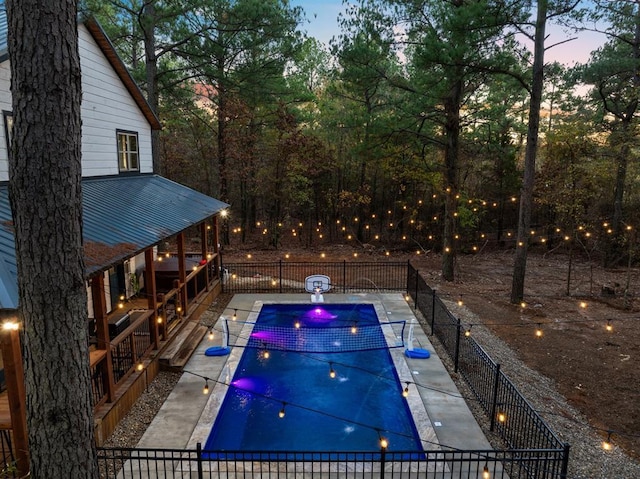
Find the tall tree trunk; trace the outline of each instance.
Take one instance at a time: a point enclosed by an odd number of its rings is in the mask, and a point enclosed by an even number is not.
[[[143,32],[145,53],[145,65],[147,93],[147,100],[153,112],[158,116],[159,110],[158,69],[157,61],[155,32],[157,20],[155,6],[153,1],[149,1],[143,8],[142,15],[140,20]],[[151,140],[153,171],[158,174],[163,174],[163,171],[159,155],[160,150],[159,131],[152,128],[151,133]]]
[[[462,99],[463,84],[461,72],[457,72],[456,77],[448,95],[444,102],[446,120],[445,127],[445,133],[447,140],[444,153],[445,171],[445,184],[446,190],[444,220],[442,266],[443,280],[454,281],[455,249],[455,228],[457,205],[458,177],[458,163],[460,128],[460,106]]]
[[[10,193],[14,222],[19,294],[19,312],[24,325],[23,350],[27,402],[26,409],[32,478],[93,478],[98,476],[93,430],[93,416],[89,365],[87,311],[82,241],[81,150],[81,86],[77,26],[77,2],[72,0],[10,0],[6,3],[9,22],[9,49],[14,122],[12,152],[9,165]]]
[[[525,153],[525,161],[518,222],[518,228],[511,295],[510,299],[512,303],[518,303],[522,301],[524,296],[524,288],[528,247],[528,240],[533,202],[533,196],[536,156],[537,152],[540,115],[544,77],[544,47],[548,0],[539,0],[537,6],[537,15],[535,31],[533,72],[528,124],[527,143]]]
[[[217,63],[217,92],[218,96],[217,127],[218,168],[219,174],[219,199],[225,202],[229,202],[227,170],[227,154],[226,131],[227,100],[224,79],[224,69],[225,61],[223,57],[219,57]],[[223,244],[228,245],[230,242],[230,235],[229,231],[228,220],[225,218],[222,223],[221,228],[221,237]]]

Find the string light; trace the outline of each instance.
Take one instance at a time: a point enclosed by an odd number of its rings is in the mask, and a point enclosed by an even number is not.
[[[605,326],[606,331],[611,332],[613,331],[613,327],[609,318]]]
[[[403,397],[406,398],[409,396],[409,382],[406,382],[406,386],[402,392]]]
[[[470,327],[465,330],[464,335],[466,337],[470,337],[472,333],[471,332],[472,324]]]
[[[329,376],[332,380],[333,379],[336,377],[336,372],[333,368],[333,366],[331,362],[329,363],[330,367]]]
[[[234,313],[232,317],[232,320],[235,321],[237,320],[237,309],[234,309]]]
[[[278,415],[280,419],[285,417],[285,412],[286,402],[283,402],[282,404],[282,408],[280,410]]]
[[[536,329],[535,332],[535,336],[538,338],[542,338],[543,334],[543,330],[541,328],[541,324],[538,324]]]
[[[138,371],[142,371],[144,368],[144,364],[142,362],[138,362],[136,368]]]
[[[612,449],[612,445],[611,440],[612,431],[607,431],[607,438],[602,443],[602,447],[605,451],[609,451]]]
[[[485,463],[484,467],[483,468],[482,478],[485,479],[490,479],[490,475],[488,467],[489,466]]]
[[[351,328],[351,332],[352,334],[356,334],[357,332],[357,323],[354,323]]]
[[[381,435],[380,431],[378,431],[379,443],[381,449],[386,450],[389,444],[388,440],[383,436]]]
[[[203,388],[203,394],[208,396],[209,392],[208,378],[205,378],[205,386]]]
[[[504,411],[500,410],[497,414],[497,420],[501,423],[505,423],[506,421],[506,414]]]
[[[294,326],[297,330],[298,329],[302,326],[301,325],[299,320],[296,320],[294,324]]]
[[[209,332],[209,333],[208,337],[210,341],[214,340],[214,331],[212,327]]]

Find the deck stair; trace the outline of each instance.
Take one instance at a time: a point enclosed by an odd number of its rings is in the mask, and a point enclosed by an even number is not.
[[[159,359],[161,367],[174,368],[182,368],[187,362],[207,332],[207,328],[203,325],[196,322],[188,321],[171,340],[167,347],[163,349],[159,356]]]

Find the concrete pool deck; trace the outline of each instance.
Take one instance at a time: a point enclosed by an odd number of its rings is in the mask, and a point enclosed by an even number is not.
[[[398,370],[401,381],[410,380],[424,387],[411,386],[411,393],[415,398],[417,390],[428,417],[413,417],[422,439],[428,438],[429,444],[425,444],[425,449],[432,449],[437,442],[443,449],[480,450],[492,449],[480,428],[421,327],[416,323],[414,331],[415,342],[413,346],[429,350],[432,356],[427,359],[410,359],[401,354],[406,362],[405,372]],[[137,448],[156,448],[179,449],[195,448],[197,442],[204,443],[226,390],[224,386],[210,382],[210,395],[203,394],[204,379],[195,375],[184,373],[139,442]],[[232,363],[237,361],[243,348],[232,348],[232,353],[227,356],[213,357],[205,356],[204,351],[211,346],[220,344],[221,324],[216,324],[216,339],[212,342],[205,337],[184,368],[190,372],[227,383],[231,380]],[[255,315],[261,303],[292,303],[310,302],[309,294],[235,294],[229,304],[224,316],[230,317],[237,310],[238,323],[228,322],[233,346],[243,324],[251,314]],[[402,294],[325,294],[325,303],[372,303],[391,321],[409,320],[415,317]],[[392,350],[401,353],[402,349]]]

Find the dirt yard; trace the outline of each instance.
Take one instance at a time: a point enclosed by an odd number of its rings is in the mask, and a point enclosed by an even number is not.
[[[533,253],[529,255],[525,288],[525,305],[514,305],[509,302],[513,259],[512,252],[493,252],[458,257],[455,282],[443,282],[440,273],[440,256],[434,254],[412,255],[393,254],[389,259],[382,252],[357,250],[340,245],[327,249],[326,261],[382,261],[411,259],[413,264],[443,299],[455,301],[459,300],[478,317],[481,322],[507,343],[528,366],[554,381],[569,403],[589,418],[589,426],[606,438],[608,431],[612,431],[611,440],[636,459],[640,458],[640,338],[640,283],[640,269],[605,270],[598,265],[574,259],[572,263],[572,272],[567,295],[568,257],[560,254],[545,256]],[[272,261],[282,259],[289,253],[288,261],[319,260],[320,250],[276,251],[226,247],[222,254],[225,262],[244,261],[248,252],[252,253],[251,261]],[[539,339],[535,333],[539,327],[544,334]],[[353,252],[358,252],[358,258],[354,259]],[[629,287],[626,296],[624,290],[628,283]],[[613,329],[607,331],[607,322]]]

